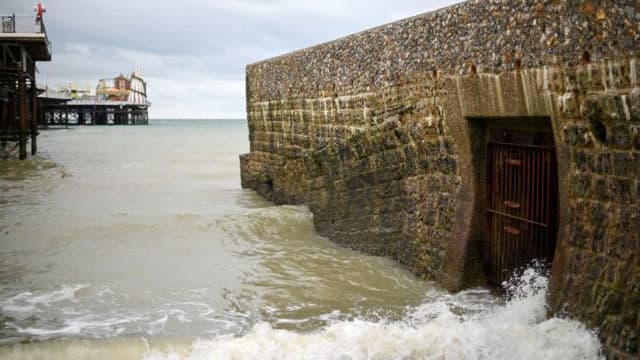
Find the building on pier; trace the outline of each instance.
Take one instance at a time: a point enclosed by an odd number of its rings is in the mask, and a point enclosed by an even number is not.
[[[21,160],[27,158],[27,143],[31,140],[31,154],[37,153],[37,138],[38,128],[37,124],[38,112],[37,98],[38,92],[36,77],[36,61],[51,61],[51,44],[47,36],[43,19],[43,7],[39,4],[36,16],[24,16],[8,15],[0,16],[1,23],[0,32],[0,149],[4,158],[10,156],[17,151]]]
[[[148,125],[148,109],[151,104],[147,99],[146,93],[147,85],[142,77],[139,69],[135,69],[129,78],[121,74],[113,78],[105,78],[99,80],[96,88],[95,95],[82,94],[82,96],[74,96],[73,86],[69,87],[70,91],[64,90],[41,95],[41,100],[47,105],[43,107],[40,122],[41,126],[56,125]],[[66,101],[57,101],[64,98],[66,94]]]
[[[58,92],[62,94],[70,99],[80,99],[87,98],[91,96],[91,91],[90,86],[86,85],[81,85],[79,86],[76,82],[72,82],[63,87],[59,88],[56,90],[50,89],[50,91]],[[45,88],[49,89],[48,86]]]

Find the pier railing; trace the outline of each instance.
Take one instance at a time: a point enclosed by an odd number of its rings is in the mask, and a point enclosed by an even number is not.
[[[38,19],[33,16],[16,16],[15,14],[7,16],[1,16],[2,24],[0,32],[5,33],[31,33],[46,34],[45,27],[43,21]]]
[[[50,55],[52,51],[52,45],[47,36],[45,25],[43,20],[33,16],[18,16],[13,14],[11,15],[6,15],[0,16],[0,34],[15,34],[19,35],[40,34],[44,35],[49,52]]]

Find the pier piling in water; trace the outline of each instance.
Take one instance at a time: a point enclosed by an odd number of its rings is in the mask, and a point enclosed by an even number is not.
[[[81,125],[148,125],[148,105],[134,104],[122,102],[104,101],[88,100],[72,100],[67,102],[63,102],[47,101],[42,109],[39,120],[41,126],[60,125],[68,126]]]

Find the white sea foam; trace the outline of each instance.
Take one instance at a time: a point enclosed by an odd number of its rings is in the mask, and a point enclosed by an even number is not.
[[[3,313],[9,315],[16,317],[20,317],[25,314],[31,314],[42,311],[47,308],[58,305],[62,302],[69,301],[73,302],[76,301],[75,296],[78,291],[89,286],[88,284],[81,284],[79,285],[66,285],[54,290],[38,292],[23,292],[5,299],[0,303],[0,307]]]
[[[103,319],[99,319],[94,316],[85,316],[66,320],[62,326],[54,327],[50,328],[33,326],[26,327],[22,327],[14,323],[8,323],[8,326],[15,329],[19,333],[42,338],[49,338],[58,336],[87,335],[92,335],[100,337],[107,335],[115,336],[121,333],[127,324],[144,319],[137,317],[111,318]]]
[[[357,319],[349,321],[335,321],[324,329],[310,333],[302,333],[275,329],[266,323],[258,323],[246,334],[240,337],[229,335],[219,336],[213,339],[195,341],[188,352],[166,351],[148,351],[145,358],[150,360],[167,359],[564,359],[601,359],[600,344],[595,335],[578,322],[559,318],[545,319],[547,279],[528,269],[509,291],[512,300],[477,313],[456,314],[452,310],[458,301],[466,297],[473,297],[478,290],[426,302],[412,311],[410,315],[400,321],[382,321],[374,322]]]
[[[88,284],[81,284],[77,285],[66,285],[57,290],[52,291],[37,295],[27,299],[26,301],[32,304],[36,304],[51,305],[55,303],[63,301],[68,300],[74,301],[76,293],[80,290],[89,286]]]
[[[89,286],[88,284],[81,284],[77,285],[65,285],[57,289],[38,293],[28,292],[23,292],[8,299],[4,302],[3,307],[4,309],[5,304],[9,306],[16,303],[26,303],[32,305],[40,305],[49,306],[62,301],[69,300],[73,301],[76,293],[78,291]]]
[[[121,166],[125,169],[136,169],[147,168],[148,166],[148,164],[143,162],[123,162]]]

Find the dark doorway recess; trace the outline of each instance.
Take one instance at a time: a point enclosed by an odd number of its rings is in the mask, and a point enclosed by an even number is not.
[[[558,220],[558,188],[557,165],[553,134],[550,129],[531,129],[487,128],[486,133],[486,222],[484,242],[484,262],[485,274],[490,282],[497,285],[510,278],[515,271],[528,265],[535,259],[550,266],[555,252]]]

